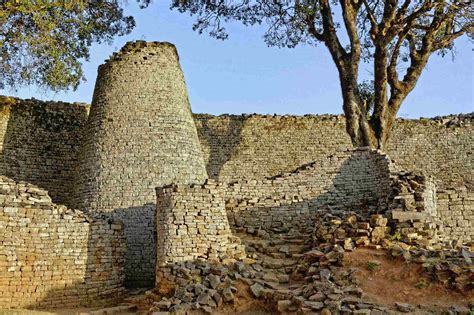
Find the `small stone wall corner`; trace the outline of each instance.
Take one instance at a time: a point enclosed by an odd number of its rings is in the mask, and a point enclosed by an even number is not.
[[[172,273],[168,270],[173,265],[188,261],[204,260],[225,263],[245,256],[244,246],[240,245],[240,240],[232,235],[225,210],[224,185],[208,179],[204,184],[186,185],[173,185],[156,188],[157,198],[156,218],[157,228],[157,252],[156,279],[157,285]],[[167,278],[168,282],[174,279]]]

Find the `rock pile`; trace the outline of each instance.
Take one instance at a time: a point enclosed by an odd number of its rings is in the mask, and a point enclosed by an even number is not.
[[[322,208],[317,213],[315,217],[315,227],[314,240],[316,244],[326,243],[339,245],[346,250],[352,250],[357,246],[367,246],[371,244],[377,245],[383,243],[389,233],[390,229],[387,225],[389,219],[379,214],[374,214],[368,219],[364,217],[359,213],[353,212],[343,212],[335,213],[329,208]]]
[[[204,261],[185,262],[173,264],[170,269],[175,285],[172,294],[165,297],[155,294],[150,313],[158,314],[183,314],[190,311],[209,313],[219,312],[219,308],[237,303],[242,290],[248,290],[252,297],[263,301],[272,309],[271,313],[296,314],[379,314],[412,313],[421,310],[415,305],[401,303],[391,306],[381,305],[369,302],[365,293],[359,286],[355,273],[356,269],[343,264],[345,252],[344,242],[350,235],[365,234],[354,237],[351,251],[360,246],[364,246],[367,242],[357,243],[358,239],[369,240],[369,246],[378,246],[386,249],[388,254],[404,257],[409,262],[423,264],[428,279],[441,282],[447,286],[463,291],[472,290],[472,254],[468,249],[437,251],[404,246],[402,242],[391,240],[388,232],[376,244],[372,243],[372,234],[375,228],[380,227],[387,228],[388,219],[379,215],[372,216],[369,222],[364,222],[359,214],[352,213],[342,217],[325,211],[320,211],[321,220],[317,221],[314,238],[292,231],[288,233],[257,236],[257,231],[252,234],[236,233],[246,246],[248,258],[230,263],[217,265]],[[444,310],[449,314],[469,314],[469,309],[461,305]],[[358,220],[350,224],[350,217],[354,217]],[[358,225],[361,223],[368,223],[370,227]],[[428,313],[434,312],[422,309]]]
[[[200,310],[206,313],[210,313],[216,308],[222,306],[223,303],[230,303],[234,301],[237,290],[236,283],[237,280],[254,276],[256,272],[251,266],[242,262],[238,261],[224,265],[220,264],[212,264],[203,260],[198,260],[172,264],[174,265],[169,266],[173,278],[174,288],[174,293],[169,297],[163,297],[154,303],[149,312],[167,312],[176,313],[185,312],[191,310]]]
[[[429,279],[435,282],[441,283],[446,287],[462,292],[469,292],[474,290],[474,267],[473,263],[474,255],[472,251],[466,247],[462,247],[456,250],[452,249],[439,250],[435,251],[431,250],[416,248],[408,250],[403,248],[396,244],[392,244],[390,248],[392,256],[403,256],[407,262],[422,264],[425,273]]]
[[[314,249],[304,255],[311,260],[316,260],[323,265],[330,263],[337,265],[341,264],[344,250],[351,251],[358,247],[365,246],[375,248],[383,248],[391,251],[392,256],[403,256],[407,262],[421,263],[429,278],[462,292],[466,292],[474,288],[474,280],[472,276],[474,272],[472,261],[474,256],[469,247],[460,247],[456,249],[443,247],[441,243],[435,247],[425,246],[418,237],[415,241],[410,237],[413,228],[419,226],[418,235],[430,235],[430,224],[416,225],[424,222],[402,221],[390,219],[380,214],[371,215],[369,220],[356,212],[335,214],[329,209],[321,209],[316,217],[315,223],[314,244],[319,250]],[[408,227],[404,224],[410,224],[414,227]],[[426,237],[421,240],[431,240]]]
[[[391,224],[393,232],[396,238],[408,244],[416,245],[427,248],[438,249],[442,248],[441,244],[445,239],[443,222],[438,217],[436,201],[436,191],[435,186],[431,178],[407,172],[400,172],[392,175],[391,193],[389,210],[386,215],[391,219]]]

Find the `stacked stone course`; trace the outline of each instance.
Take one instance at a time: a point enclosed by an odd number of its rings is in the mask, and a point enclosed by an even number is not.
[[[285,172],[290,172],[302,165],[325,159],[339,151],[352,148],[351,141],[345,130],[345,116],[329,115],[282,116],[276,115],[225,115],[217,116],[197,114],[195,120],[210,177],[226,181],[241,179],[255,179],[272,176]],[[437,185],[442,189],[466,185],[471,190],[474,182],[474,160],[472,154],[474,150],[473,114],[414,120],[408,119],[397,119],[386,152],[403,169],[409,171],[418,171],[434,177]]]
[[[438,215],[444,226],[445,234],[449,239],[457,241],[460,244],[474,241],[474,191],[466,189],[466,187],[460,187],[453,189],[437,190],[437,209]]]
[[[89,106],[84,104],[76,103],[72,104],[60,102],[46,102],[35,100],[22,100],[6,97],[0,97],[0,175],[7,176],[18,181],[27,181],[48,190],[55,202],[74,207],[72,194],[74,179],[73,169],[77,166],[78,145],[81,131],[84,126],[88,116]]]
[[[54,204],[46,191],[28,183],[17,182],[0,175],[0,308],[21,307],[46,308],[88,306],[115,302],[120,300],[125,292],[122,286],[124,278],[124,261],[125,245],[122,224],[99,217],[95,218],[86,215],[78,210],[71,210],[63,206]]]
[[[225,189],[217,195],[222,196],[231,225],[243,228],[284,230],[307,222],[312,210],[325,204],[334,209],[355,209],[365,211],[386,208],[390,182],[390,164],[386,156],[358,149],[353,155],[343,116],[224,115],[217,117],[209,115],[192,115],[175,47],[168,43],[147,43],[138,41],[127,45],[100,67],[90,116],[88,105],[0,98],[0,175],[30,182],[50,191],[53,201],[91,213],[105,213],[109,218],[123,220],[127,244],[126,283],[130,286],[148,286],[153,284],[156,256],[155,188],[171,184],[202,184],[208,177],[219,180]],[[439,204],[436,216],[442,220],[449,237],[467,242],[473,239],[473,166],[474,138],[471,115],[415,120],[397,120],[387,152],[403,170],[415,170],[432,177],[439,192],[436,199],[423,196],[433,204],[424,204],[425,209],[435,209],[434,204]],[[182,192],[186,197],[194,193]]]
[[[229,183],[225,193],[227,213],[231,224],[240,227],[255,229],[262,228],[266,230],[288,230],[295,226],[304,226],[311,223],[312,212],[323,205],[328,205],[337,210],[355,209],[362,212],[375,211],[380,208],[387,208],[386,202],[390,189],[390,160],[378,151],[363,148],[353,151],[342,151],[329,157],[324,161],[309,164],[299,168],[293,172],[262,180],[245,180]]]
[[[172,273],[166,270],[173,264],[187,261],[206,260],[212,262],[221,262],[226,263],[231,261],[235,258],[241,258],[245,257],[245,252],[237,237],[232,236],[228,219],[225,211],[224,186],[209,179],[205,184],[188,186],[175,185],[157,188],[157,212],[156,216],[157,224],[157,282],[161,281],[164,276]]]

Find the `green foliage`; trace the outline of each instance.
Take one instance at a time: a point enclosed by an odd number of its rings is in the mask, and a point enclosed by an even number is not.
[[[392,235],[391,240],[400,241],[402,237],[399,231],[397,231]]]
[[[35,85],[57,91],[71,88],[76,89],[83,78],[81,59],[89,60],[89,47],[95,42],[99,43],[106,42],[110,43],[114,36],[128,34],[135,25],[133,18],[125,16],[117,0],[62,1],[40,0],[0,0],[0,88],[10,87],[15,89],[24,85]]]
[[[415,285],[416,288],[418,289],[422,289],[427,287],[428,285],[428,283],[426,279],[420,279]]]
[[[367,264],[367,267],[369,271],[375,271],[379,269],[380,265],[380,263],[378,262],[373,261],[369,261]]]
[[[369,116],[370,116],[374,108],[374,81],[364,80],[366,81],[364,81],[358,85],[360,96],[364,102],[366,107],[366,111]]]

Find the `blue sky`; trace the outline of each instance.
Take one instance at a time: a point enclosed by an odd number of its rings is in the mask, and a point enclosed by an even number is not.
[[[17,91],[0,90],[0,94],[12,95],[24,98],[34,97],[38,99],[53,100],[91,102],[98,67],[111,53],[120,49],[129,40],[166,41],[174,43],[177,47],[187,84],[191,105],[194,112],[216,114],[231,113],[235,114],[248,113],[307,114],[342,113],[342,102],[336,69],[325,47],[301,46],[294,49],[280,49],[266,46],[262,38],[264,27],[244,27],[234,23],[228,27],[230,38],[225,41],[219,41],[191,30],[193,18],[175,11],[169,11],[169,2],[165,1],[156,2],[144,10],[140,10],[133,1],[128,1],[125,12],[135,17],[137,26],[130,35],[116,38],[112,45],[94,45],[91,49],[91,61],[83,63],[87,81],[81,84],[77,91],[69,91],[62,93],[46,93],[35,87],[24,88]],[[455,58],[432,56],[414,91],[409,95],[399,111],[399,116],[408,118],[429,117],[454,113],[465,113],[474,111],[473,98],[473,71],[472,44],[464,37],[457,42]],[[369,77],[371,72],[370,67],[361,67],[361,75]]]

